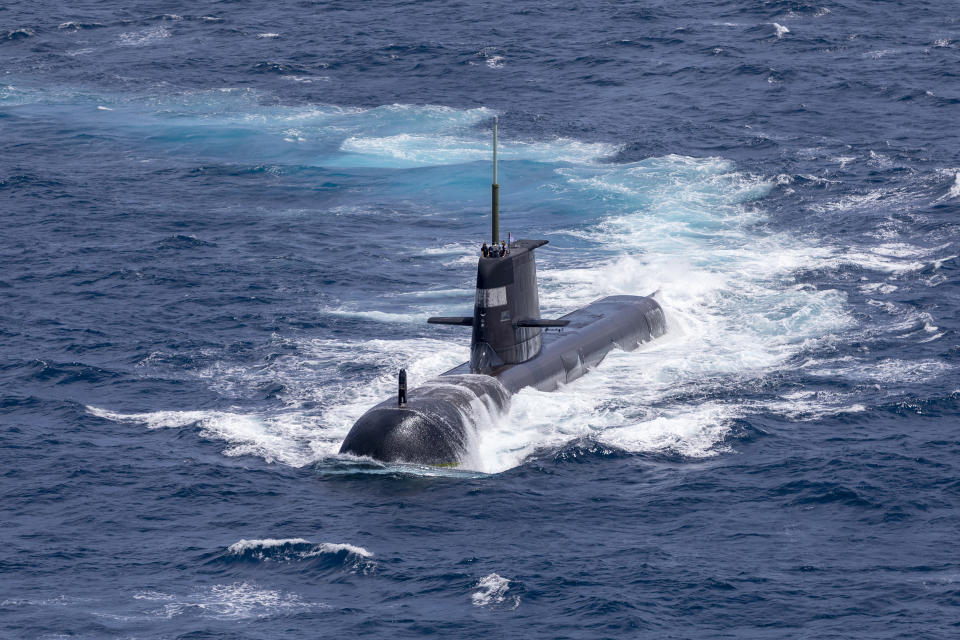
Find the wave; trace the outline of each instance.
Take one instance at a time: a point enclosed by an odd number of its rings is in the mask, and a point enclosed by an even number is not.
[[[308,415],[292,413],[244,413],[228,411],[184,411],[170,410],[125,414],[88,406],[86,410],[93,415],[113,421],[144,424],[148,429],[196,427],[202,437],[229,442],[231,446],[223,451],[224,456],[233,457],[252,455],[260,457],[269,463],[279,462],[294,467],[302,467],[315,460],[316,456],[311,447],[315,440],[315,434],[312,426],[316,419]],[[329,449],[335,445],[328,441]]]
[[[3,39],[7,41],[14,41],[28,39],[36,36],[34,29],[23,27],[9,30],[3,35]]]
[[[953,174],[953,179],[946,193],[945,193],[934,201],[935,204],[941,203],[952,199],[960,197],[960,170],[950,170]]]
[[[271,560],[305,559],[325,555],[337,555],[341,554],[361,559],[372,559],[375,554],[362,547],[344,543],[314,543],[302,538],[287,538],[285,539],[242,539],[227,548],[227,554],[260,561]]]
[[[63,30],[76,31],[97,29],[106,26],[100,23],[88,22],[69,21],[59,24],[58,29]]]
[[[507,594],[510,588],[511,581],[495,573],[492,573],[479,580],[476,586],[476,590],[471,596],[471,600],[474,605],[482,607],[501,604],[505,602],[508,598]],[[520,597],[516,595],[508,599],[511,604],[511,609],[516,609],[520,603]]]

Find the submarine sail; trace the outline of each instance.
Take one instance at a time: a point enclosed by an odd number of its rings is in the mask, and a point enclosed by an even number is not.
[[[468,454],[478,415],[498,415],[508,410],[511,395],[528,386],[549,392],[576,379],[598,365],[613,348],[629,351],[667,332],[663,310],[652,297],[622,295],[605,297],[557,319],[541,319],[534,250],[548,243],[544,240],[517,240],[507,245],[499,241],[499,186],[496,179],[496,118],[494,122],[494,177],[492,187],[492,250],[479,257],[473,315],[462,317],[431,317],[429,323],[471,327],[470,360],[415,388],[407,390],[405,372],[401,375],[401,392],[397,400],[388,399],[370,409],[357,420],[343,442],[339,453],[370,457],[383,461],[455,466]]]

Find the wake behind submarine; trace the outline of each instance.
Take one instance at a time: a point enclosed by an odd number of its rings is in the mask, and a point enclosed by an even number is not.
[[[465,317],[430,317],[428,323],[472,327],[470,360],[413,389],[407,390],[405,370],[400,370],[398,395],[371,408],[357,420],[341,445],[340,453],[369,457],[386,462],[403,462],[441,466],[457,466],[468,456],[476,434],[477,419],[486,414],[495,417],[508,409],[511,395],[528,386],[548,392],[576,379],[598,365],[614,347],[628,352],[666,332],[663,310],[652,297],[623,295],[605,297],[557,319],[542,319],[540,313],[534,251],[548,240],[518,240],[509,243],[506,256],[495,250],[478,259],[474,315]],[[497,118],[493,121],[492,247],[499,247],[499,186],[497,182]]]

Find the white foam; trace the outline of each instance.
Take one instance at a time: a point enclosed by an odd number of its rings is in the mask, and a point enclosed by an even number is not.
[[[960,197],[960,171],[957,171],[954,176],[954,180],[947,193],[943,196],[937,200],[937,202],[941,201],[955,198]]]
[[[758,234],[750,225],[763,217],[740,204],[762,196],[770,187],[765,181],[731,171],[731,166],[723,160],[670,157],[624,166],[560,169],[565,185],[612,194],[642,205],[642,209],[603,220],[586,238],[622,255],[598,261],[593,253],[583,259],[592,265],[541,269],[542,301],[548,315],[578,307],[606,294],[647,294],[656,290],[667,315],[669,334],[631,354],[615,352],[595,371],[552,395],[526,389],[515,396],[509,420],[481,435],[480,448],[488,471],[514,466],[539,447],[557,447],[570,440],[584,436],[627,451],[671,451],[700,458],[720,452],[732,421],[744,414],[744,406],[671,400],[679,395],[698,398],[712,389],[762,377],[811,345],[853,325],[841,292],[817,291],[793,282],[794,273],[830,253],[782,234]],[[562,260],[563,254],[552,253],[549,257]]]
[[[777,23],[771,23],[774,28],[775,28],[776,36],[778,39],[783,37],[786,34],[791,32],[788,28]]]
[[[300,83],[329,82],[331,77],[327,76],[314,76],[292,75],[288,75],[281,76],[282,79],[294,82]]]
[[[281,393],[286,409],[251,413],[238,410],[200,411],[165,410],[141,413],[121,413],[88,406],[88,413],[113,421],[142,424],[149,429],[198,427],[200,437],[226,442],[229,446],[222,451],[227,456],[254,455],[268,462],[300,467],[337,454],[341,442],[357,418],[369,408],[395,393],[396,370],[407,368],[410,387],[416,386],[466,360],[468,351],[466,334],[461,343],[431,339],[407,340],[375,340],[355,342],[322,339],[297,341],[294,349],[298,355],[275,358],[268,367],[229,366],[216,364],[198,373],[198,377],[224,397],[247,398],[264,385],[275,385],[284,388]],[[344,363],[381,371],[372,379],[366,376],[352,384],[329,384],[329,371]],[[320,411],[300,409],[306,403],[320,406]]]
[[[294,128],[290,128],[283,131],[285,136],[284,139],[287,142],[293,142],[302,143],[308,141],[304,134],[301,130]]]
[[[33,37],[37,34],[31,29],[29,28],[18,28],[7,31],[7,38],[13,40],[22,37]]]
[[[58,25],[58,29],[63,30],[68,30],[77,31],[90,28],[102,27],[104,25],[97,23],[84,23],[73,21],[68,21]]]
[[[715,403],[705,403],[699,406],[676,411],[667,411],[649,420],[642,420],[605,430],[596,437],[603,442],[627,451],[664,452],[675,453],[692,458],[710,457],[730,449],[720,446],[729,431],[730,423],[743,412],[739,407],[722,405]]]
[[[474,605],[479,606],[485,606],[502,603],[506,599],[506,595],[509,589],[510,580],[502,577],[495,573],[492,573],[479,580],[476,586],[477,591],[471,594],[471,599]],[[518,608],[520,601],[519,596],[514,596],[512,609]]]
[[[310,463],[315,457],[311,449],[311,433],[315,418],[297,413],[249,414],[227,411],[160,411],[144,413],[123,414],[92,407],[86,407],[91,414],[114,421],[141,423],[150,429],[196,426],[200,428],[200,435],[206,438],[226,441],[232,445],[223,451],[224,455],[231,457],[250,455],[259,456],[269,463],[278,462],[299,468]]]
[[[235,555],[239,555],[251,550],[258,549],[267,549],[286,545],[309,544],[308,540],[301,538],[286,538],[284,539],[242,539],[228,547],[227,551]]]
[[[383,323],[388,323],[417,324],[425,322],[430,315],[426,313],[393,313],[374,310],[370,311],[364,310],[356,310],[341,307],[321,310],[327,314],[345,318],[352,318],[366,320]]]
[[[896,285],[880,282],[870,282],[859,287],[860,291],[865,294],[874,294],[878,293],[886,295],[894,292],[899,289]]]
[[[779,400],[750,401],[744,404],[745,409],[765,412],[780,415],[790,420],[799,421],[806,421],[819,420],[825,417],[866,411],[866,407],[859,403],[850,404],[850,397],[844,393],[820,391],[799,391],[781,395]]]
[[[933,268],[936,270],[940,270],[945,262],[956,259],[960,256],[956,255],[950,255],[937,259],[933,261]]]
[[[936,360],[909,361],[893,358],[887,358],[875,361],[848,356],[843,358],[828,360],[809,362],[804,365],[810,375],[829,377],[838,377],[854,381],[881,384],[887,386],[903,383],[923,383],[932,382],[952,370],[952,366],[945,362]],[[932,328],[933,332],[937,330],[936,326]]]
[[[419,134],[402,133],[383,137],[351,136],[341,144],[340,150],[366,159],[367,166],[385,166],[408,167],[458,164],[488,160],[492,151],[491,142],[482,139],[461,137],[457,135]],[[519,160],[583,163],[609,156],[616,152],[616,147],[602,143],[585,143],[565,138],[558,138],[551,141],[520,141],[504,139],[500,145],[499,156],[502,161]],[[349,165],[349,157],[339,163]]]
[[[123,46],[142,46],[148,44],[154,43],[171,36],[171,32],[165,27],[161,26],[157,26],[137,31],[123,33],[119,35],[119,44]]]
[[[313,557],[325,554],[333,554],[344,552],[362,558],[370,559],[375,555],[365,548],[345,543],[319,543],[315,544],[303,538],[269,539],[242,539],[226,548],[228,552],[235,555],[241,555],[255,550],[261,560],[266,556],[262,551],[285,546],[310,545],[308,550],[299,552],[297,555],[302,558]]]
[[[502,68],[505,64],[505,58],[502,56],[496,55],[498,56],[493,56],[486,59],[486,64],[489,68],[493,69],[497,69]]]
[[[364,558],[372,558],[374,554],[364,548],[345,543],[319,543],[309,555],[334,554],[344,551],[352,555]]]
[[[468,245],[460,243],[448,243],[434,247],[426,247],[421,250],[421,255],[429,256],[438,255],[463,255],[468,253],[476,258],[476,247],[473,245]]]
[[[274,33],[269,32],[265,33],[260,33],[255,36],[259,39],[272,39],[279,38],[279,33]]]
[[[134,600],[152,600],[154,601],[171,600],[175,598],[172,594],[168,594],[163,592],[152,590],[145,590],[143,591],[135,592],[133,596]]]
[[[866,269],[891,273],[902,273],[922,270],[927,265],[924,261],[908,259],[921,254],[921,250],[915,248],[912,253],[892,253],[882,245],[860,249],[850,248],[845,251],[841,249],[834,249],[833,255],[825,256],[822,265],[834,268],[842,263],[854,264]]]
[[[123,414],[87,405],[86,410],[94,416],[120,422],[141,422],[151,429],[163,428],[167,427],[178,428],[196,423],[211,415],[219,415],[221,412],[199,411],[162,411],[143,413]]]
[[[261,618],[268,618],[278,615],[289,615],[296,612],[320,608],[330,608],[327,604],[305,601],[297,594],[270,589],[261,588],[253,584],[237,582],[232,584],[221,584],[198,590],[185,596],[179,596],[157,592],[140,592],[133,597],[143,602],[160,602],[164,603],[160,608],[147,612],[150,616],[170,619],[182,616],[192,616],[228,620],[237,620]]]
[[[80,598],[71,596],[61,595],[56,597],[35,599],[27,598],[13,598],[0,601],[0,607],[48,606],[65,606],[77,604],[84,600]]]

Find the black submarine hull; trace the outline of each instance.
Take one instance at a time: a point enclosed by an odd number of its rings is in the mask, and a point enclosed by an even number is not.
[[[666,325],[662,309],[653,298],[640,296],[613,296],[600,299],[559,319],[565,327],[541,331],[538,355],[522,362],[498,365],[483,374],[471,373],[476,367],[465,363],[409,391],[404,406],[391,398],[371,408],[356,422],[341,446],[340,453],[368,457],[387,462],[403,462],[443,466],[457,466],[470,454],[478,426],[508,410],[511,395],[527,386],[549,392],[580,377],[599,364],[612,349],[631,351],[665,333]]]

